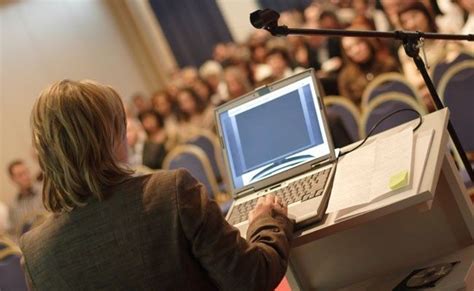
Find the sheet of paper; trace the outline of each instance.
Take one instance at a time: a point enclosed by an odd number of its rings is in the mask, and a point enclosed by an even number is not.
[[[377,140],[375,154],[376,156],[370,188],[371,201],[388,193],[393,191],[390,187],[390,181],[391,177],[398,174],[403,171],[408,171],[410,178],[412,170],[413,144],[413,128],[409,127],[396,134]],[[410,183],[412,179],[408,178],[408,186]]]
[[[379,138],[347,155],[340,159],[337,166],[334,184],[328,206],[327,213],[362,205],[369,203],[391,192],[390,185],[390,177],[398,173],[403,170],[407,170],[410,176],[412,171],[411,167],[412,163],[413,149],[413,127],[409,127],[397,133],[384,138]]]
[[[435,130],[431,129],[416,134],[414,139],[412,181],[412,187],[400,193],[388,197],[377,202],[370,203],[340,210],[336,213],[335,221],[342,221],[350,218],[396,202],[397,200],[407,196],[416,195],[419,191],[421,184],[421,182],[428,158],[428,154],[430,150]]]
[[[373,171],[375,160],[375,151],[376,143],[372,142],[339,159],[336,170],[333,186],[330,197],[327,212],[328,213],[353,206],[368,203],[370,200],[370,177]]]

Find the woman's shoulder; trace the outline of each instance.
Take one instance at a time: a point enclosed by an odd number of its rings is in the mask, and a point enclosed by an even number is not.
[[[123,186],[124,188],[141,189],[145,195],[150,195],[161,192],[166,191],[174,190],[176,183],[176,170],[153,170],[146,173],[139,173],[134,175],[127,180]]]

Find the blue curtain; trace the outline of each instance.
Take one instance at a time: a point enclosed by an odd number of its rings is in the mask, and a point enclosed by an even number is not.
[[[278,12],[295,9],[299,10],[303,10],[312,3],[312,0],[258,0],[258,2],[261,8],[267,8],[275,10]]]
[[[217,5],[215,0],[149,0],[151,7],[155,14],[164,34],[168,41],[179,66],[199,66],[212,57],[212,52],[215,45],[220,42],[227,42],[232,41],[231,34]]]

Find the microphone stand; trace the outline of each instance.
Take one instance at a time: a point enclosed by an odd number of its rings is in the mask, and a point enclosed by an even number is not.
[[[284,26],[278,25],[278,19],[280,16],[278,12],[268,9],[258,10],[250,14],[250,20],[253,26],[257,28],[262,28],[268,31],[274,36],[303,35],[321,35],[339,37],[387,38],[401,40],[405,51],[408,56],[412,58],[416,66],[420,72],[434,102],[436,110],[445,108],[425,67],[425,63],[419,55],[420,48],[422,48],[424,39],[462,40],[474,41],[474,34],[463,35],[459,34],[446,34],[430,33],[407,31],[397,31],[387,32],[373,31],[353,30],[331,29],[313,29],[291,28]],[[464,150],[450,120],[448,120],[448,131],[455,146],[459,154],[471,180],[474,182],[474,173]]]

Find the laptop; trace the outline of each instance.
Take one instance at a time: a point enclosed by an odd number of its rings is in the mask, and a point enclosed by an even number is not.
[[[272,194],[281,198],[288,206],[288,216],[295,220],[297,229],[321,221],[327,206],[334,174],[336,157],[323,104],[320,86],[315,77],[314,71],[310,69],[290,77],[265,86],[224,104],[216,109],[215,114],[218,133],[234,201],[226,217],[229,223],[240,229],[241,235],[245,237],[248,226],[248,213],[254,208],[259,197]]]

